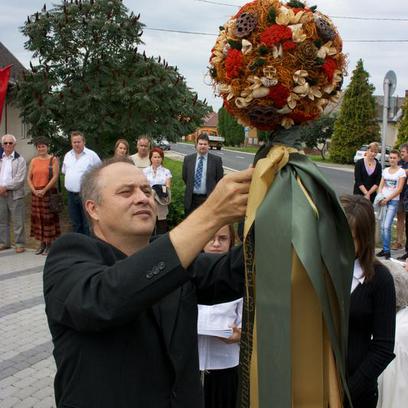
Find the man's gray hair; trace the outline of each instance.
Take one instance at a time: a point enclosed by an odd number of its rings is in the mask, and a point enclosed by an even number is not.
[[[100,172],[105,168],[115,163],[119,163],[121,162],[133,165],[134,166],[133,160],[126,158],[111,158],[106,160],[105,160],[93,167],[88,171],[84,174],[81,180],[81,189],[80,194],[83,205],[89,200],[94,202],[100,204],[102,200],[102,195],[101,186],[99,180],[100,176]],[[85,209],[85,214],[89,217]]]
[[[137,141],[135,142],[139,142],[141,140],[147,140],[147,142],[148,140],[150,147],[152,143],[151,142],[151,137],[149,135],[145,134],[138,136]]]
[[[14,135],[10,134],[6,134],[2,136],[1,141],[3,144],[6,138],[10,138],[12,139],[14,144],[16,144],[17,141]]]

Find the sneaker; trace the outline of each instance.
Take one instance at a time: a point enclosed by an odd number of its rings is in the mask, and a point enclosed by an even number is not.
[[[25,248],[23,247],[16,247],[15,252],[19,254],[22,253],[26,252],[25,251]]]
[[[383,257],[385,254],[384,250],[382,250],[375,255],[378,257]]]
[[[400,261],[405,261],[408,257],[408,253],[406,253],[401,256],[396,259]]]
[[[398,250],[403,248],[403,244],[399,242],[395,242],[391,245],[391,249],[394,250]]]
[[[1,246],[0,244],[0,251],[10,249],[10,246],[7,246],[2,244]]]
[[[389,260],[391,256],[391,253],[389,252],[384,252],[384,255],[383,255],[386,260]]]

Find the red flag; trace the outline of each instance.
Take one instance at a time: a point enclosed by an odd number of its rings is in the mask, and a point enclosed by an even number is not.
[[[0,68],[0,123],[1,125],[2,113],[3,108],[5,101],[7,92],[9,77],[10,75],[11,65],[8,66],[4,68]]]

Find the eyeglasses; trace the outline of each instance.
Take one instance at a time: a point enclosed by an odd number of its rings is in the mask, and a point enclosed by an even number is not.
[[[13,142],[3,142],[3,145],[12,145],[15,143]]]
[[[217,240],[219,242],[217,243],[223,244],[228,242],[229,244],[230,238],[229,236],[214,236],[209,242],[210,244],[214,244]]]

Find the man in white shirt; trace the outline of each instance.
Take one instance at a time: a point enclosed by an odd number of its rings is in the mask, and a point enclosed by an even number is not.
[[[10,215],[13,220],[15,244],[16,244],[16,253],[21,253],[25,251],[25,232],[24,221],[25,217],[24,194],[24,183],[26,175],[26,163],[23,157],[15,151],[16,139],[12,134],[7,134],[2,137],[2,149],[0,149],[0,250],[10,248]]]
[[[136,154],[130,156],[130,158],[138,168],[142,169],[147,167],[151,165],[149,157],[150,147],[151,145],[149,137],[146,135],[140,135],[137,141],[137,150]]]
[[[79,193],[81,186],[81,179],[84,173],[88,171],[92,167],[101,162],[99,156],[93,151],[85,147],[85,137],[80,131],[74,131],[70,133],[72,149],[64,157],[62,168],[62,173],[65,174],[65,187],[68,192],[68,210],[74,232],[82,233],[89,236],[89,228],[87,219],[85,215]]]

